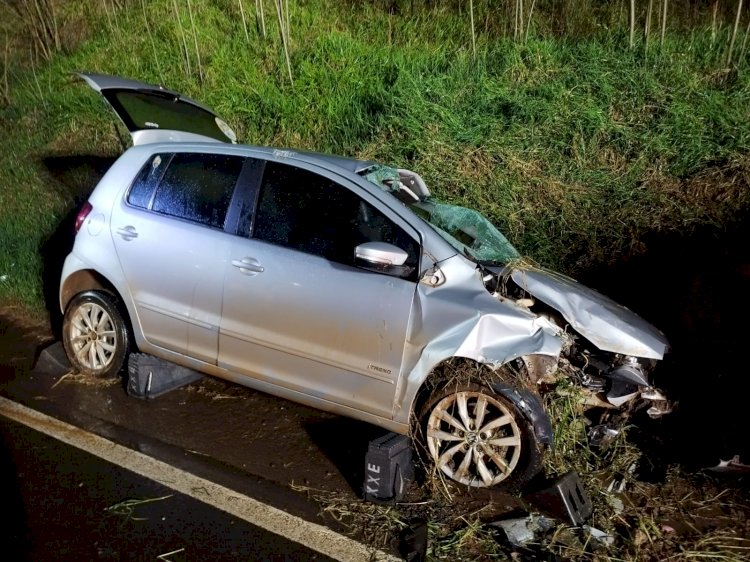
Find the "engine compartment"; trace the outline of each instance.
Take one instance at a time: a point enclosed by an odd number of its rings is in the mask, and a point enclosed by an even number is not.
[[[572,382],[583,391],[586,416],[591,422],[589,434],[592,444],[602,445],[616,436],[622,426],[634,413],[645,409],[648,416],[655,419],[672,412],[674,406],[660,390],[652,385],[653,373],[659,364],[658,360],[601,350],[587,338],[575,330],[559,311],[537,298],[522,287],[512,278],[508,267],[501,269],[480,266],[483,282],[487,291],[500,302],[520,307],[546,319],[560,329],[558,335],[563,343],[559,357],[532,356],[520,358],[518,367],[522,367],[535,391],[542,395],[563,378]]]

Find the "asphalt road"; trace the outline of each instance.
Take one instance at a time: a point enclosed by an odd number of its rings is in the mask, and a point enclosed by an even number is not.
[[[311,549],[255,526],[184,494],[6,418],[0,418],[0,476],[3,482],[1,503],[5,514],[3,560],[56,561],[111,560],[168,560],[174,562],[192,560],[285,560],[332,560]]]
[[[59,346],[42,353],[31,371],[11,360],[0,366],[0,464],[4,483],[1,501],[12,522],[4,531],[13,560],[361,560],[394,558],[341,535],[342,528],[332,519],[320,518],[320,508],[305,493],[291,489],[291,482],[345,493],[356,500],[366,446],[375,429],[211,379],[147,402],[129,397],[119,383],[85,380],[68,375],[64,355]]]

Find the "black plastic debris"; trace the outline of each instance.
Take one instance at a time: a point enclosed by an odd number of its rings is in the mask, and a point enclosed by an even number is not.
[[[193,370],[150,355],[139,353],[131,353],[128,362],[128,376],[127,393],[131,396],[143,399],[151,399],[162,395],[170,391],[202,379],[203,375]]]
[[[34,366],[35,370],[52,373],[63,373],[70,370],[71,366],[61,342],[55,342],[42,350]]]
[[[370,441],[365,461],[365,472],[363,488],[364,500],[380,503],[394,503],[400,501],[414,477],[414,468],[412,458],[412,447],[410,437],[393,433],[389,433],[379,438]]]
[[[524,496],[524,500],[546,514],[557,519],[570,521],[574,525],[581,525],[591,516],[593,508],[590,498],[584,489],[579,477],[575,471],[569,471],[548,487],[534,493]]]
[[[424,562],[426,558],[427,546],[427,523],[424,519],[418,518],[409,522],[408,526],[401,532],[400,539],[399,552],[405,561],[410,562]]]

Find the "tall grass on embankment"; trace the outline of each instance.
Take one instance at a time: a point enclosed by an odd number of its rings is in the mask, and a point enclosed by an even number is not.
[[[303,148],[380,160],[420,172],[438,198],[477,208],[489,216],[524,254],[574,275],[638,249],[642,235],[653,230],[687,231],[701,224],[721,225],[740,216],[747,205],[750,143],[750,91],[747,56],[739,57],[744,39],[742,18],[732,65],[726,63],[726,49],[732,30],[730,9],[719,25],[686,24],[671,12],[663,45],[653,37],[647,51],[640,31],[631,50],[626,10],[602,15],[600,28],[575,31],[574,9],[561,21],[550,3],[525,4],[522,34],[483,2],[473,2],[473,35],[467,3],[436,2],[410,9],[405,2],[262,1],[236,0],[107,0],[76,3],[46,0],[54,9],[54,22],[46,20],[52,34],[42,48],[32,26],[4,3],[0,5],[0,49],[5,45],[0,116],[3,143],[0,164],[0,302],[15,301],[40,310],[44,248],[63,218],[86,197],[94,174],[83,158],[60,170],[61,156],[116,155],[121,149],[110,112],[86,85],[71,83],[70,71],[79,69],[119,75],[162,84],[212,105],[237,131],[243,142]],[[661,31],[658,13],[651,24]]]

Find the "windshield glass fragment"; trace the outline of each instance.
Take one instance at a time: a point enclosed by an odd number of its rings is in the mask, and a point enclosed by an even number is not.
[[[486,218],[475,210],[440,202],[432,197],[419,198],[401,182],[399,170],[385,166],[377,165],[366,169],[362,173],[363,177],[380,188],[394,195],[403,202],[418,216],[428,223],[441,237],[462,254],[478,262],[505,264],[520,257],[518,252],[501,232]]]

